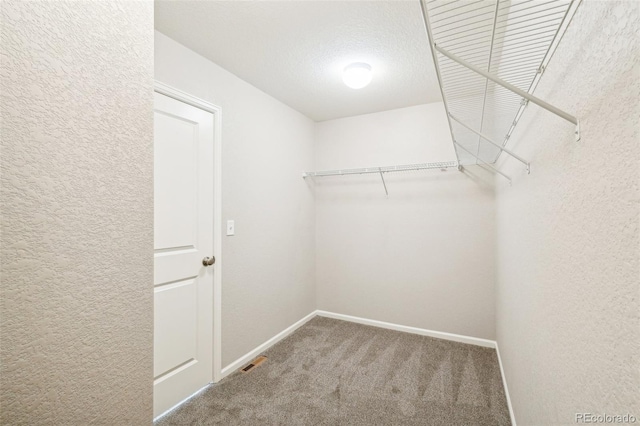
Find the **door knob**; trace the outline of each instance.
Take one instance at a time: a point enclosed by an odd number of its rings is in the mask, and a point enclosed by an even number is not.
[[[202,263],[205,267],[213,265],[215,262],[215,256],[211,256],[213,257],[207,257],[203,258]]]

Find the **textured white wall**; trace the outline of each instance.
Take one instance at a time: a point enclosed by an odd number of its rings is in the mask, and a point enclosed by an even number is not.
[[[56,425],[105,424],[148,424],[152,418],[153,282],[153,153],[152,148],[153,2],[31,2],[4,0],[0,2],[2,23],[1,42],[2,179],[1,314],[1,349],[0,424]]]
[[[501,187],[497,195],[498,239],[497,335],[516,417],[519,425],[575,424],[575,412],[619,414],[631,413],[640,419],[640,334],[639,199],[638,185],[640,150],[639,125],[640,109],[639,2],[585,1],[580,7],[542,79],[536,95],[578,116],[581,121],[582,141],[574,142],[572,125],[534,105],[528,107],[510,142],[510,147],[533,163],[531,175],[523,174],[521,166],[510,159],[501,168],[514,177],[513,187]]]
[[[156,31],[155,44],[155,75],[158,80],[222,107],[223,177],[223,220],[235,219],[236,235],[223,238],[222,327],[222,366],[227,365],[311,312],[315,309],[314,264],[314,204],[313,191],[301,177],[303,170],[313,169],[313,122],[309,119],[209,61]]]
[[[319,309],[412,326],[490,339],[495,337],[494,306],[495,230],[494,193],[490,176],[478,167],[470,167],[464,174],[454,170],[392,173],[385,176],[389,192],[386,198],[379,174],[316,179],[316,277]],[[316,169],[320,170],[455,160],[442,102],[316,123]]]

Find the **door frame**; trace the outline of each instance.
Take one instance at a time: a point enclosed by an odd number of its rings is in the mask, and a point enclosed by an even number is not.
[[[192,106],[203,110],[212,113],[214,117],[214,186],[213,193],[214,206],[213,241],[216,260],[214,268],[213,291],[213,382],[216,383],[222,379],[221,368],[221,310],[222,266],[223,259],[222,252],[222,235],[223,230],[222,221],[222,150],[221,131],[222,111],[220,107],[202,99],[196,97],[159,81],[154,79],[154,91]]]

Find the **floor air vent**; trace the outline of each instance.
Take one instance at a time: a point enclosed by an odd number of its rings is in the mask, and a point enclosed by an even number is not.
[[[241,369],[242,372],[247,373],[249,372],[267,360],[267,357],[263,356],[260,356],[257,358],[245,367]]]

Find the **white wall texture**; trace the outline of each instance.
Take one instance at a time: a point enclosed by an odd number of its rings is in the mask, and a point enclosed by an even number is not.
[[[157,31],[155,41],[155,76],[157,80],[222,107],[223,179],[223,221],[235,219],[236,236],[223,236],[222,321],[222,366],[226,366],[313,311],[316,305],[314,279],[315,212],[313,191],[301,177],[303,170],[313,169],[313,121]]]
[[[153,345],[153,225],[153,112],[153,3],[121,1],[97,2],[31,2],[4,0],[0,3],[2,24],[1,37],[2,62],[0,76],[2,125],[1,190],[2,203],[1,244],[0,331],[2,342],[0,353],[0,423],[16,425],[147,424],[152,417]]]
[[[454,169],[385,174],[389,194],[387,198],[379,175],[328,177],[316,180],[316,280],[319,309],[399,324],[489,339],[495,339],[494,305],[495,231],[494,193],[490,175],[478,167],[469,167],[463,174]],[[326,170],[456,160],[442,102],[316,123],[316,170]]]
[[[441,103],[316,123],[156,31],[155,36],[156,79],[223,107],[223,220],[236,219],[236,236],[223,238],[223,367],[317,308],[412,326],[491,339],[497,336],[518,424],[574,424],[576,412],[640,413],[639,194],[638,186],[640,70],[637,33],[640,17],[638,3],[584,1],[535,94],[581,117],[582,142],[573,141],[573,126],[531,104],[511,139],[510,147],[532,161],[532,175],[523,175],[520,164],[501,158],[500,167],[515,178],[511,188],[497,178],[498,194],[482,168],[387,174],[388,198],[377,175],[302,180],[303,171],[454,159]],[[2,0],[2,139],[1,356],[0,424],[146,424],[152,417],[152,136],[152,6],[151,2],[33,3]]]
[[[521,166],[512,160],[502,163],[502,170],[515,177],[511,189],[501,184],[497,196],[498,237],[497,336],[516,418],[520,425],[575,424],[575,413],[635,414],[640,419],[640,277],[639,192],[638,185],[640,149],[639,120],[640,115],[639,2],[585,1],[580,7],[536,90],[536,95],[579,117],[581,123],[582,141],[574,142],[573,125],[530,103],[511,139],[510,147],[533,163],[531,175],[523,174]]]

